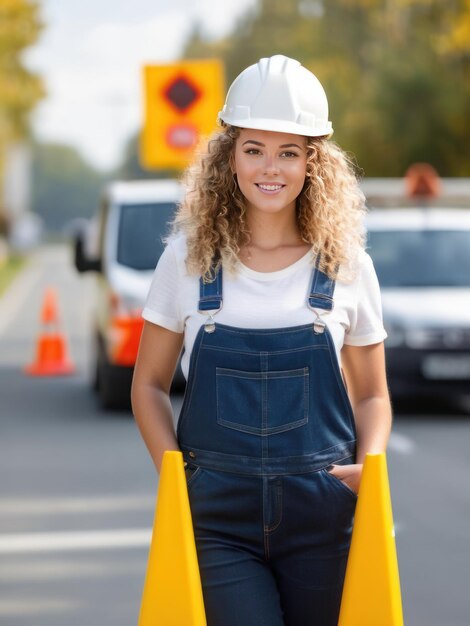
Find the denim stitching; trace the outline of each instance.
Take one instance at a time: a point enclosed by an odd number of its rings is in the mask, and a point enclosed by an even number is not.
[[[279,512],[278,515],[278,521],[266,529],[266,533],[271,533],[276,530],[279,526],[282,520],[283,515],[282,498],[282,483],[276,484],[276,507]]]
[[[258,372],[246,372],[225,368],[216,367],[216,420],[219,425],[236,431],[263,437],[286,432],[305,425],[308,421],[309,405],[308,389],[309,385],[309,368],[305,367],[295,370],[285,370],[278,372],[266,370]],[[261,381],[261,428],[223,418],[221,410],[223,404],[220,397],[221,391],[219,380],[220,376],[228,378],[237,378],[243,380]],[[272,427],[268,427],[268,409],[269,405],[268,390],[268,380],[290,379],[296,379],[303,378],[303,418]],[[268,368],[268,357],[267,353],[260,353],[260,366]],[[262,444],[263,458],[268,451],[268,442]],[[290,374],[285,376],[278,376],[283,373]],[[243,377],[242,373],[247,374]],[[265,365],[262,364],[265,359]]]
[[[307,371],[304,380],[304,418],[307,422],[309,417],[310,409],[309,403],[310,399],[310,377],[309,368],[305,368]]]
[[[195,386],[195,382],[197,369],[197,361],[198,363],[201,347],[203,342],[201,336],[197,350],[194,360],[194,367],[190,368],[190,372],[192,372],[192,376],[189,377],[188,384],[188,394],[185,393],[179,419],[178,418],[177,433],[177,440],[179,441],[182,426],[186,420],[189,413],[189,408],[191,403],[193,392]],[[192,361],[192,354],[190,361]]]
[[[338,361],[333,359],[331,348],[328,350],[330,360],[337,384],[339,388],[340,393],[343,403],[345,409],[353,432],[356,436],[356,429],[354,412],[348,395],[344,385],[344,382],[339,371],[339,366]],[[327,341],[333,343],[333,341],[329,332],[328,328],[325,328],[325,334],[327,338]]]
[[[296,353],[298,352],[314,350],[327,350],[329,349],[327,345],[317,345],[315,346],[309,346],[298,348],[292,348],[283,350],[271,351],[267,352],[271,356],[276,355]],[[259,350],[253,351],[249,351],[245,350],[213,346],[204,344],[201,349],[218,351],[223,352],[227,352],[239,354],[244,354],[248,355],[259,356]]]
[[[263,534],[265,557],[265,561],[269,560],[269,544],[267,531],[266,518],[266,507],[265,507],[267,495],[267,489],[268,479],[266,476],[262,476],[262,495],[263,517]]]
[[[267,376],[269,367],[268,356],[264,351],[260,355],[260,368],[262,371],[262,377],[261,382],[262,388],[261,399],[262,397],[261,434],[263,435],[268,433],[268,409],[269,405],[268,390],[268,376]],[[262,462],[267,457],[268,453],[267,439],[261,439]]]
[[[325,454],[340,448],[351,448],[355,446],[357,439],[353,439],[346,441],[313,452],[307,455],[295,455],[282,457],[283,460],[303,460],[307,456],[312,459],[317,456]],[[217,452],[216,455],[220,458],[225,458],[230,461],[232,460],[243,463],[245,461],[259,460],[257,457],[241,456],[237,454],[221,453]],[[185,446],[188,450],[192,449],[196,454],[205,452],[207,451]],[[339,460],[343,460],[352,456],[350,452],[347,456],[339,458],[335,457],[335,462]],[[320,469],[328,466],[332,462],[330,461],[326,465],[319,468]],[[298,473],[305,473],[303,472],[295,472]]]
[[[282,328],[266,329],[260,329],[244,328],[225,325],[226,324],[217,323],[218,327],[225,332],[233,334],[250,335],[269,335],[301,333],[301,332],[310,330],[312,323]]]
[[[219,296],[215,294],[210,294],[212,295],[206,295],[201,297],[199,301],[203,303],[206,302],[211,301],[215,301],[219,302],[222,300],[221,296]]]
[[[251,434],[262,437],[269,437],[270,435],[283,433],[305,425],[308,421],[308,416],[294,422],[290,422],[287,424],[274,427],[266,427],[258,428],[236,422],[229,421],[222,418],[217,418],[217,423],[224,427],[229,428],[238,432],[244,432],[248,434]]]
[[[308,377],[308,367],[305,367],[293,370],[277,370],[262,372],[253,372],[241,370],[238,370],[227,368],[216,367],[216,375],[221,376],[257,380],[265,377],[269,379],[295,378]]]
[[[196,449],[196,454],[199,458],[198,463],[202,468],[234,474],[242,476],[257,476],[261,477],[274,476],[289,476],[320,472],[330,465],[340,462],[347,459],[354,458],[354,454],[349,451],[345,450],[342,456],[334,455],[317,467],[312,468],[307,466],[299,470],[280,470],[277,468],[271,472],[267,472],[260,462],[258,468],[247,467],[245,471],[240,471],[245,461],[253,460],[253,457],[241,457],[224,453],[218,453],[218,456],[226,457],[228,461],[232,460],[233,464],[232,468],[223,467],[224,459],[206,460],[202,460]],[[283,462],[293,459],[300,459],[303,457],[283,457]],[[355,444],[357,440],[352,440],[347,444]],[[333,446],[325,450],[332,450],[339,446]]]
[[[201,472],[202,468],[201,466],[197,466],[193,473],[191,475],[187,480],[187,488],[189,489],[192,485],[195,479]]]
[[[319,271],[317,267],[315,266],[313,270],[313,273],[311,282],[310,295],[314,295],[316,293],[316,289],[319,276]]]
[[[326,300],[330,302],[332,302],[334,299],[331,295],[319,293],[310,294],[309,299],[310,300],[314,299],[313,300],[317,299],[322,300]]]

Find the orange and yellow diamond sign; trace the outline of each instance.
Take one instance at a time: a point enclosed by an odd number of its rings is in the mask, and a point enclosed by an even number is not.
[[[190,161],[201,136],[208,135],[216,128],[217,116],[223,105],[224,91],[223,67],[221,61],[216,58],[206,60],[187,60],[170,64],[145,66],[143,71],[144,81],[144,121],[140,143],[140,159],[143,166],[148,169],[170,168],[183,169]]]

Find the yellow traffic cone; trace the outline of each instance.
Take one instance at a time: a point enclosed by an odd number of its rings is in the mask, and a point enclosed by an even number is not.
[[[356,509],[352,539],[347,566],[338,626],[403,626],[403,616],[391,502],[385,453],[366,455]]]
[[[160,477],[151,544],[150,548],[138,626],[206,626],[202,592],[184,469],[182,453],[177,451],[165,451]]]

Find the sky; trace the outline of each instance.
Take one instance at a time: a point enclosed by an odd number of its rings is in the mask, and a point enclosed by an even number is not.
[[[199,23],[207,35],[214,38],[229,32],[237,17],[256,4],[256,0],[112,0],[41,0],[41,16],[46,25],[38,43],[25,53],[25,63],[42,76],[48,96],[37,107],[32,117],[32,124],[36,136],[40,141],[72,144],[92,166],[101,169],[109,169],[120,163],[127,140],[141,126],[143,96],[141,82],[141,67],[145,64],[167,63],[178,58],[186,38],[195,22]]]

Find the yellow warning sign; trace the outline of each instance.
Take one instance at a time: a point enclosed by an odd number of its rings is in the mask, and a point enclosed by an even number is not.
[[[143,167],[150,169],[169,168],[183,169],[187,165],[199,140],[200,136],[209,134],[216,128],[217,116],[223,105],[224,89],[223,67],[221,61],[216,58],[206,60],[187,60],[165,65],[150,65],[144,67],[144,120],[140,144],[140,159]]]

